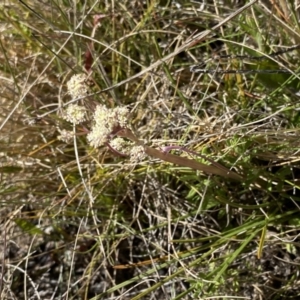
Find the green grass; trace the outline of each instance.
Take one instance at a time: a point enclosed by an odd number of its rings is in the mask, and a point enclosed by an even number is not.
[[[292,5],[279,0],[277,6],[265,1],[255,3],[228,20],[221,27],[217,25],[240,8],[230,0],[204,5],[195,1],[79,1],[74,7],[74,1],[11,1],[0,4],[1,147],[0,174],[1,250],[3,254],[0,285],[1,299],[247,299],[295,299],[300,296],[298,267],[299,263],[300,186],[299,181],[299,77],[298,73],[299,48],[274,57],[270,54],[295,46],[300,41],[299,11]],[[136,164],[104,146],[94,149],[88,143],[87,134],[91,129],[94,106],[102,103],[109,108],[128,107],[130,114],[129,122],[137,140],[145,141],[148,157]],[[94,84],[84,102],[88,109],[88,119],[83,123],[74,127],[63,118],[63,112],[71,98],[67,91],[67,83],[72,75],[84,73],[89,53],[92,64],[90,78]],[[292,74],[203,74],[190,72],[190,66],[203,63],[207,69],[292,69]],[[248,61],[211,59],[215,54],[265,56],[266,60]],[[76,130],[76,142],[65,143],[58,138],[61,130]],[[177,145],[170,153],[152,152]],[[206,30],[212,30],[201,39],[191,40]],[[100,17],[96,27],[93,18]]]

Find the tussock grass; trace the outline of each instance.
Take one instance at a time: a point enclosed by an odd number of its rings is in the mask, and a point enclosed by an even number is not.
[[[219,1],[203,4],[197,1],[79,1],[75,7],[74,1],[12,1],[0,4],[1,147],[1,274],[0,287],[1,299],[281,299],[295,299],[300,294],[299,283],[299,132],[299,79],[298,70],[300,33],[299,28],[299,7],[284,1],[247,1],[244,8],[234,0]],[[133,162],[104,146],[94,149],[87,141],[95,107],[101,104],[110,109],[127,106],[132,130],[121,134],[143,146],[148,156],[140,162]],[[73,75],[87,73],[90,84],[88,95],[76,102],[87,107],[88,117],[82,124],[74,126],[62,117],[71,100],[66,84]],[[228,74],[191,72],[195,67],[203,69],[282,69],[290,72],[266,74]],[[67,143],[58,138],[62,130],[76,131],[76,138]],[[267,58],[258,60],[236,59],[240,54]],[[222,60],[224,54],[231,58]]]

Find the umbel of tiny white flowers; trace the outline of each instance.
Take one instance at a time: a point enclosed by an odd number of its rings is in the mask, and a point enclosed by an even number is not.
[[[130,151],[130,161],[133,162],[138,162],[143,160],[146,156],[146,155],[145,151],[144,146],[140,145],[136,145],[132,147]]]
[[[62,130],[58,128],[58,130],[60,133],[59,137],[58,135],[58,140],[60,140],[66,143],[69,143],[72,139],[73,141],[74,136],[74,132],[72,131],[68,131],[64,129]]]
[[[73,75],[67,84],[68,93],[71,95],[72,99],[78,98],[79,97],[86,96],[88,89],[86,83],[85,84],[87,77],[85,74],[80,74],[76,75]],[[86,120],[86,108],[77,104],[71,104],[63,111],[62,116],[65,120],[74,124],[79,124]]]
[[[70,104],[63,113],[63,115],[62,115],[65,120],[74,124],[79,124],[85,121],[86,110],[85,107],[81,106],[77,104]]]
[[[103,105],[97,105],[94,115],[94,123],[89,134],[88,134],[87,138],[91,146],[96,148],[100,146],[104,145],[111,140],[113,136],[117,134],[121,130],[127,128],[128,124],[127,123],[129,113],[127,108],[122,107],[118,107],[111,109],[108,108]]]
[[[82,98],[81,102],[87,109],[87,111],[94,111],[95,109],[96,104],[90,99],[84,99],[88,94],[90,86],[88,85],[89,79],[87,75],[83,73],[84,74],[79,74],[73,75],[69,81],[67,83],[68,94],[70,95],[73,100]]]
[[[94,117],[94,124],[90,132],[87,137],[90,145],[96,148],[102,145],[106,145],[114,152],[121,156],[130,156],[130,160],[133,162],[141,161],[145,156],[143,149],[143,147],[118,136],[123,130],[128,129],[128,118],[129,113],[127,108],[122,107],[118,107],[111,109],[108,108],[103,105],[98,105],[95,112]]]
[[[123,139],[125,138],[116,137],[108,144],[109,148],[114,152],[121,156],[130,156],[130,161],[135,163],[143,160],[146,156],[144,149],[144,147],[140,145],[137,145],[133,142]]]
[[[86,83],[87,79],[87,75],[85,74],[76,74],[75,76],[74,74],[68,82],[67,85],[68,92],[72,98],[73,99],[75,99],[81,97],[86,96],[88,92],[88,87]]]

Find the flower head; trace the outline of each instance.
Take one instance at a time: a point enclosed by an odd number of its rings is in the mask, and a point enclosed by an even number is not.
[[[96,148],[102,145],[110,140],[112,136],[122,129],[127,128],[128,112],[127,108],[119,108],[119,107],[112,109],[107,108],[103,105],[97,105],[94,115],[94,125],[91,130],[87,137],[90,145]]]
[[[134,143],[131,142],[124,139],[124,138],[117,137],[115,138],[109,142],[110,147],[114,150],[118,152],[123,155],[129,156],[129,154],[134,144]]]
[[[134,146],[131,148],[130,155],[130,161],[136,163],[142,161],[146,156],[146,154],[143,146],[139,145],[138,146]]]
[[[85,122],[85,116],[86,110],[84,107],[77,104],[70,104],[66,109],[63,114],[63,117],[65,120],[74,124],[78,124],[83,122],[84,120]]]
[[[78,98],[84,96],[86,96],[88,92],[88,85],[86,84],[87,80],[87,78],[86,74],[75,74],[77,75],[73,75],[67,84],[68,93],[71,95],[72,99]]]
[[[62,130],[59,129],[60,134],[57,138],[62,141],[66,143],[69,143],[72,139],[73,141],[74,135],[75,134],[71,131],[68,131],[64,129]]]

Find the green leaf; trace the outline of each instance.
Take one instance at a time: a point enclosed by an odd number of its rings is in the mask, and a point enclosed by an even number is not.
[[[35,226],[35,225],[28,221],[24,219],[16,219],[15,222],[22,230],[32,235],[36,234],[40,234],[41,235],[45,233],[39,228]]]

